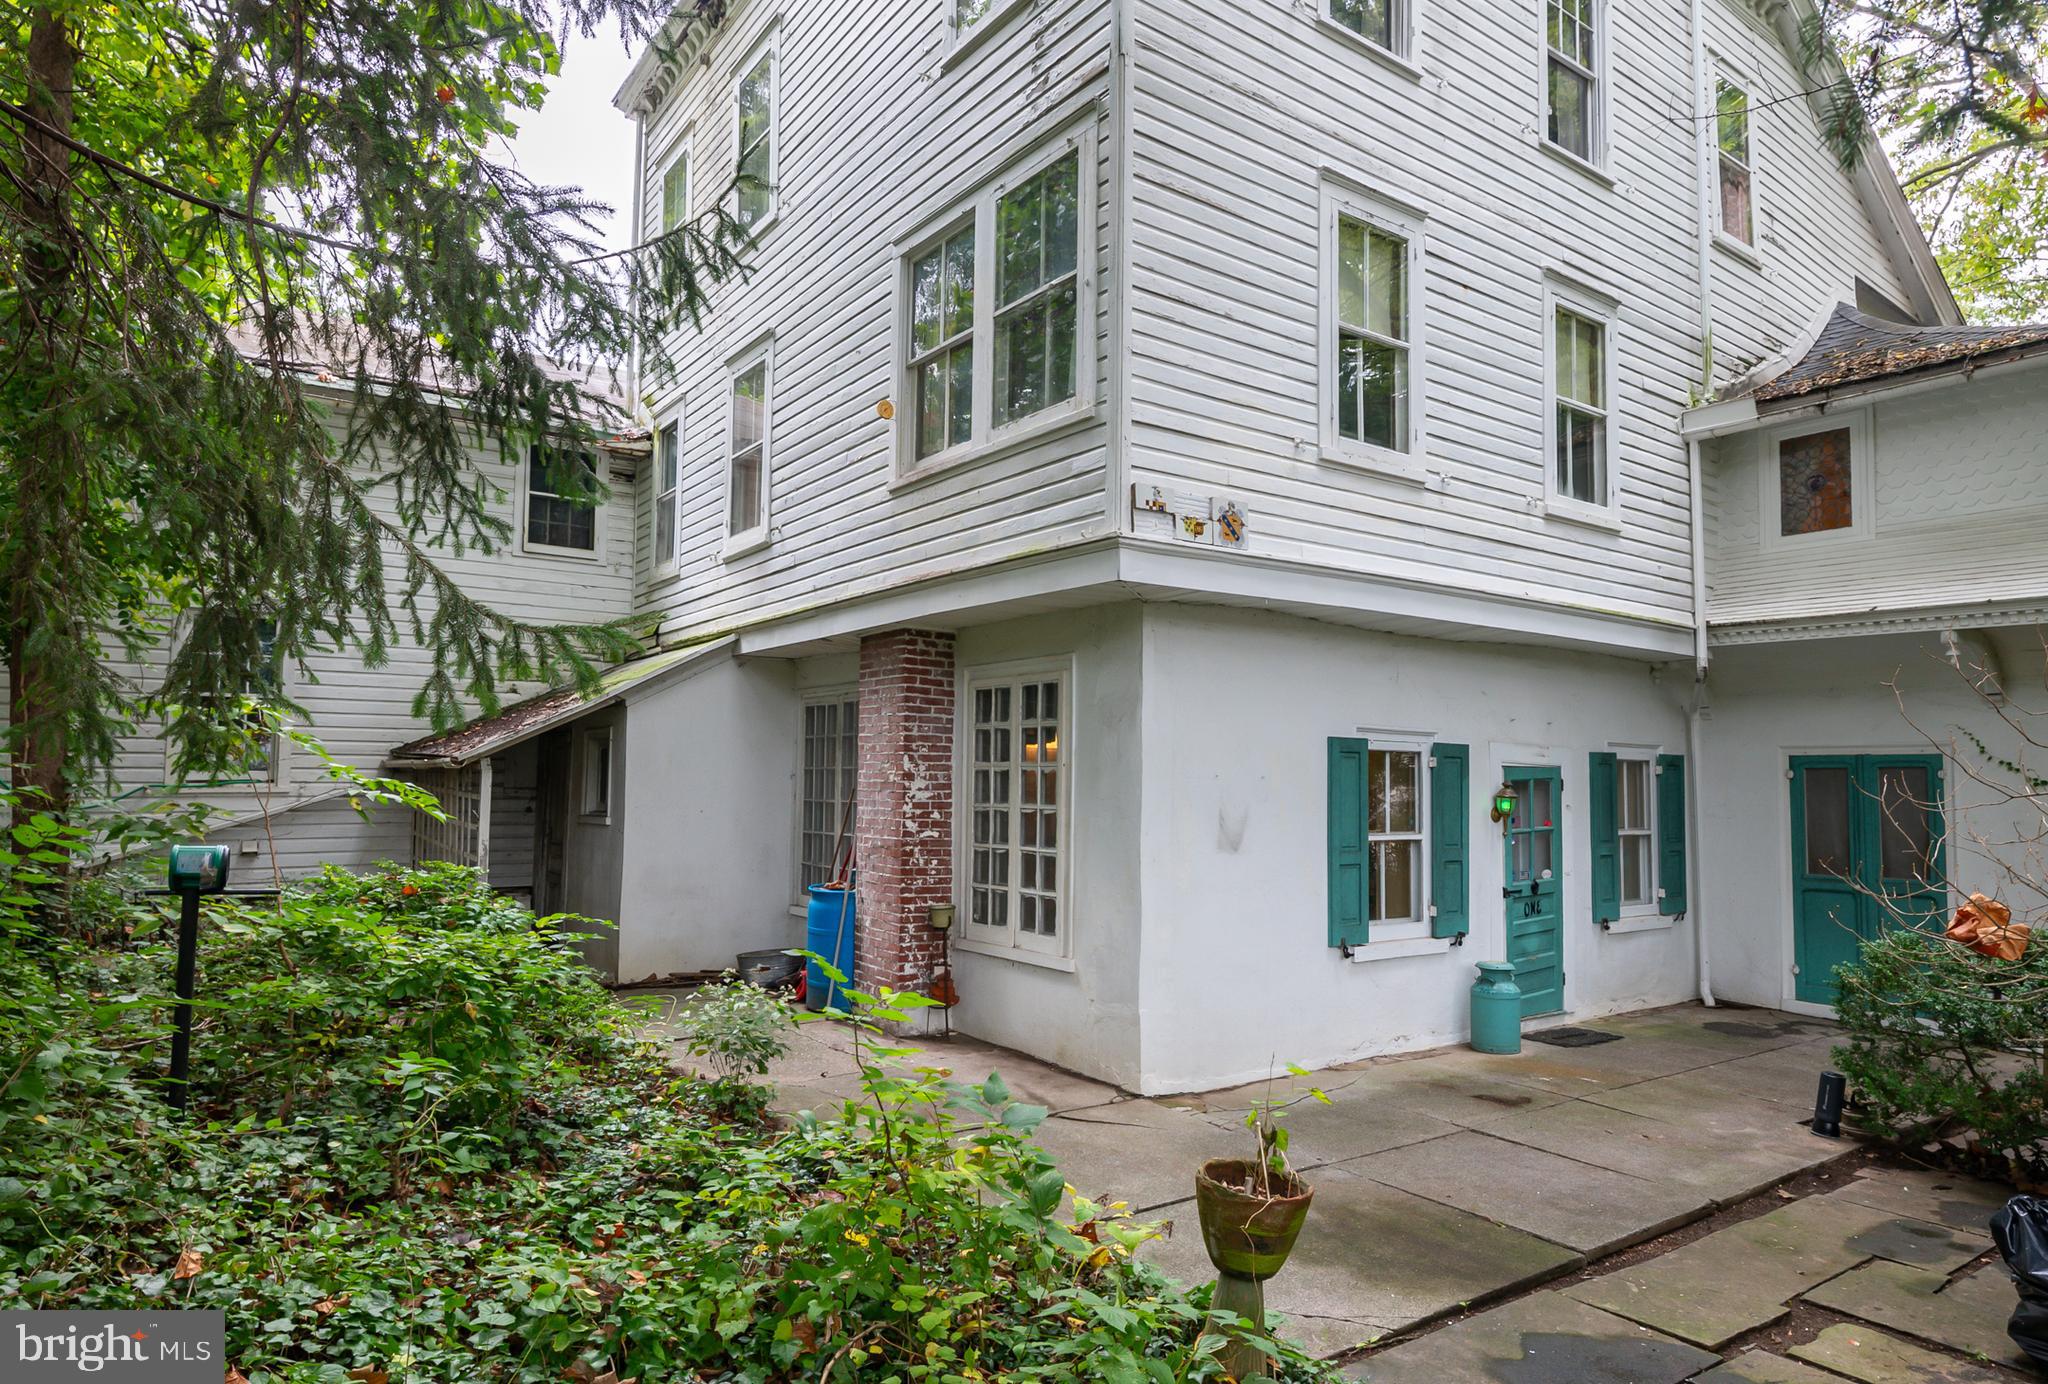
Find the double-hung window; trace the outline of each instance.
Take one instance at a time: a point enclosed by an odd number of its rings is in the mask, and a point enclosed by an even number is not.
[[[765,345],[743,356],[732,368],[730,407],[727,487],[727,553],[750,550],[767,542],[772,405],[772,350]]]
[[[1371,49],[1401,60],[1405,64],[1413,60],[1413,11],[1415,0],[1323,0],[1327,20],[1338,28],[1361,41]]]
[[[1369,749],[1367,827],[1371,867],[1368,894],[1368,919],[1375,924],[1421,924],[1425,918],[1425,756],[1422,746],[1385,746],[1376,740]]]
[[[1404,946],[1432,938],[1455,938],[1469,931],[1468,887],[1470,792],[1469,747],[1399,734],[1366,738],[1335,737],[1328,740],[1328,941],[1332,947],[1355,948],[1371,943]]]
[[[805,702],[802,709],[798,863],[799,893],[836,878],[852,837],[858,772],[858,700],[842,694]]]
[[[596,485],[596,464],[590,453],[577,451],[563,456],[556,448],[536,443],[528,447],[525,539],[528,549],[550,549],[586,554],[597,551],[596,503],[591,499],[571,498],[578,488],[586,492]]]
[[[1718,232],[1746,246],[1754,246],[1753,182],[1749,94],[1743,87],[1722,77],[1716,81],[1715,120],[1719,198]]]
[[[958,50],[995,28],[1009,12],[1016,10],[1029,0],[944,0],[947,14],[947,45],[949,52]]]
[[[988,444],[1023,435],[1082,410],[1089,404],[1093,372],[1085,325],[1093,286],[1085,229],[1091,224],[1092,139],[1083,133],[954,212],[918,242],[904,260],[901,372],[910,407],[899,423],[899,468],[906,473],[964,458]]]
[[[1604,59],[1600,7],[1604,0],[1545,0],[1546,16],[1545,92],[1546,138],[1550,144],[1588,163],[1600,163],[1604,94],[1599,68]]]
[[[1323,457],[1420,476],[1422,450],[1420,318],[1417,290],[1422,264],[1422,217],[1332,181],[1323,191],[1320,440]]]
[[[1554,282],[1545,292],[1548,458],[1545,473],[1545,496],[1549,513],[1610,526],[1618,522],[1618,501],[1614,478],[1614,432],[1611,419],[1615,380],[1613,303]]]
[[[776,129],[776,50],[772,39],[753,57],[740,79],[735,98],[737,169],[737,220],[748,230],[758,229],[774,216],[777,205],[775,184],[777,164]]]
[[[689,219],[690,203],[690,162],[688,148],[686,144],[677,150],[662,176],[660,233],[667,234],[681,227]]]
[[[656,432],[654,457],[655,497],[653,512],[653,538],[654,576],[659,577],[671,572],[677,564],[679,549],[679,496],[681,420],[676,418],[665,424]]]
[[[1590,893],[1592,919],[1603,927],[1683,913],[1687,906],[1685,757],[1658,753],[1651,749],[1618,748],[1593,752],[1589,758],[1587,816],[1591,852]]]
[[[1650,758],[1623,756],[1617,758],[1617,823],[1620,904],[1624,907],[1646,907],[1656,902],[1653,773]]]
[[[282,697],[284,680],[283,664],[277,649],[278,626],[274,620],[262,619],[257,624],[256,633],[258,660],[252,681],[244,696],[264,709],[274,708]],[[244,728],[249,738],[243,769],[246,776],[258,782],[273,782],[277,778],[281,735],[276,732],[264,710],[253,707],[245,719]]]
[[[966,714],[967,821],[966,940],[978,946],[1061,957],[1069,955],[1070,918],[1065,907],[1067,771],[1072,755],[1068,738],[1067,673],[1045,669],[1014,675],[970,675]]]

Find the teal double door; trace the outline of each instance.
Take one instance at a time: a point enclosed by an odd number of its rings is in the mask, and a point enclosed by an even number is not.
[[[1938,755],[1796,755],[1790,761],[1795,998],[1824,1006],[1836,1002],[1836,967],[1855,959],[1862,944],[1893,926],[1940,927],[1947,907],[1942,758]]]
[[[1504,884],[1508,961],[1514,965],[1517,986],[1522,992],[1522,1014],[1524,1018],[1562,1011],[1564,977],[1561,825],[1561,775],[1556,767],[1509,766],[1505,772],[1506,782],[1515,795],[1515,807],[1506,825]]]

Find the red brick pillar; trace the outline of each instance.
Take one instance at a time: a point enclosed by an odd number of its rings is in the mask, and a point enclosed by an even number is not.
[[[855,862],[858,875],[856,984],[867,991],[884,986],[925,993],[942,957],[945,938],[927,925],[930,907],[953,902],[952,849],[955,678],[954,635],[903,629],[866,638],[860,647],[858,795]]]

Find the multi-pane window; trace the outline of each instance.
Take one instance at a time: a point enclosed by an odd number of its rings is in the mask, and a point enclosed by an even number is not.
[[[1374,46],[1404,56],[1408,0],[1327,0],[1329,18]]]
[[[596,465],[590,454],[578,452],[563,458],[552,448],[536,444],[529,448],[527,474],[526,542],[530,545],[593,553],[596,546],[596,506],[593,500],[569,498],[572,479],[587,490],[595,485]]]
[[[912,320],[910,369],[916,393],[915,459],[922,460],[971,438],[973,407],[975,292],[975,229],[971,223],[912,262]]]
[[[1718,156],[1719,228],[1722,233],[1747,245],[1754,242],[1749,95],[1743,88],[1725,79],[1716,80],[1715,124]]]
[[[685,223],[689,216],[689,158],[686,150],[678,154],[663,174],[661,186],[661,232],[665,234],[674,231]]]
[[[749,535],[766,527],[766,472],[768,457],[768,426],[770,402],[769,361],[764,355],[736,372],[732,386],[728,482],[728,536]]]
[[[1852,429],[1845,427],[1781,440],[1778,445],[1779,460],[1780,532],[1782,536],[1808,535],[1853,527]]]
[[[1078,322],[1079,176],[1078,157],[1063,158],[999,200],[996,211],[996,260],[994,424],[998,428],[1074,397],[1076,389],[1076,342]]]
[[[658,430],[655,444],[656,492],[653,517],[655,570],[657,575],[667,572],[676,562],[678,552],[680,443],[680,421],[671,421]]]
[[[1654,801],[1650,760],[1641,758],[1618,758],[1616,762],[1616,816],[1619,858],[1620,902],[1624,905],[1647,905],[1655,902],[1654,841]]]
[[[1553,483],[1557,495],[1589,505],[1607,506],[1608,403],[1606,397],[1606,324],[1564,306],[1554,311],[1555,449]]]
[[[1370,857],[1369,918],[1372,923],[1418,921],[1426,917],[1423,900],[1424,758],[1420,749],[1383,749],[1376,746],[1369,750],[1367,831]]]
[[[775,205],[774,49],[765,49],[740,80],[736,101],[738,164],[738,191],[737,218],[744,227],[755,227],[772,215]]]
[[[278,629],[275,620],[263,619],[257,625],[258,659],[253,678],[245,694],[251,700],[267,707],[275,705],[281,697],[283,686],[283,667],[277,648]],[[271,729],[269,719],[259,712],[252,711],[245,726],[251,738],[243,768],[248,777],[261,781],[273,779],[276,772],[278,737]]]
[[[858,767],[858,701],[851,697],[805,703],[802,714],[802,755],[799,830],[799,891],[836,879],[846,847],[852,838]]]
[[[1066,927],[1061,892],[1062,842],[1066,835],[1061,808],[1063,685],[1061,679],[1043,676],[974,686],[971,692],[968,936],[991,944],[1053,952],[1065,950]]]
[[[1089,269],[1081,250],[1088,203],[1082,172],[1091,143],[1084,135],[1009,186],[992,187],[937,227],[905,258],[899,367],[906,404],[898,425],[899,466],[909,469],[951,457],[965,457],[1031,420],[1078,405],[1090,383],[1083,328]]]
[[[1394,234],[1352,217],[1338,218],[1336,384],[1338,433],[1342,438],[1393,450],[1408,450],[1409,368],[1408,243]]]
[[[1597,149],[1596,126],[1599,118],[1597,0],[1546,0],[1547,135],[1549,142],[1582,159],[1593,160]]]

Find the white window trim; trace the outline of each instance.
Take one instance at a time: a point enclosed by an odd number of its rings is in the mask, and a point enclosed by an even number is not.
[[[802,886],[803,864],[802,854],[804,785],[804,750],[806,712],[813,706],[836,703],[859,702],[859,690],[857,682],[805,690],[800,694],[796,727],[797,750],[794,792],[795,813],[791,846],[791,880],[793,903],[790,910],[792,916],[807,916],[809,900]]]
[[[652,496],[650,522],[654,529],[649,555],[651,567],[650,584],[662,583],[678,576],[683,566],[681,497],[683,493],[682,454],[686,445],[687,399],[680,399],[664,414],[657,414],[653,432],[654,447],[651,456],[650,488]],[[675,427],[677,441],[676,482],[673,491],[663,490],[661,435],[664,427]],[[670,518],[672,551],[668,563],[664,564],[659,559],[661,503],[665,494],[672,496],[673,507]]]
[[[1548,69],[1551,51],[1548,39],[1547,0],[1538,0],[1536,45],[1537,63],[1535,136],[1539,145],[1568,165],[1590,175],[1611,188],[1615,183],[1609,171],[1611,112],[1610,56],[1612,45],[1609,0],[1594,0],[1594,61],[1591,71],[1593,85],[1591,108],[1590,156],[1583,156],[1551,140],[1548,133],[1549,101]]]
[[[1542,459],[1543,511],[1546,516],[1615,531],[1622,529],[1620,448],[1622,412],[1618,396],[1619,302],[1605,294],[1551,275],[1544,283],[1542,324],[1544,364],[1544,447]],[[1556,315],[1562,308],[1603,325],[1603,392],[1607,423],[1602,467],[1606,493],[1602,503],[1590,504],[1560,491],[1556,474],[1558,377],[1559,364],[1556,357]]]
[[[1760,515],[1760,548],[1765,551],[1811,551],[1870,540],[1874,525],[1874,446],[1869,409],[1826,414],[1758,433],[1758,467]],[[1787,535],[1782,532],[1779,451],[1781,441],[1846,428],[1850,431],[1851,465],[1850,475],[1852,523],[1848,527],[1819,533]]]
[[[779,48],[780,22],[779,17],[766,26],[733,69],[729,84],[726,108],[730,117],[730,155],[734,177],[737,178],[742,154],[741,143],[740,92],[745,80],[765,55],[768,59],[769,131],[768,209],[761,218],[743,229],[757,241],[778,219],[782,206],[780,178],[783,152],[783,112],[780,91],[781,65]]]
[[[609,725],[587,729],[581,733],[577,769],[578,821],[586,825],[611,825],[616,793],[619,764],[615,751],[614,728]],[[600,743],[608,761],[605,781],[605,800],[600,809],[591,807],[588,795],[591,754]]]
[[[1074,853],[1078,845],[1072,813],[1077,746],[1074,659],[1058,658],[983,665],[959,670],[956,677],[954,780],[954,859],[964,866],[955,870],[955,949],[1060,971],[1075,972],[1073,940],[1076,921],[1073,900]],[[971,886],[973,692],[984,686],[1011,685],[1031,681],[1058,681],[1062,706],[1060,733],[1064,747],[1058,760],[1059,788],[1056,809],[1062,841],[1057,849],[1059,925],[1056,950],[1020,942],[1013,913],[1005,944],[973,936],[969,891]],[[1013,870],[1010,886],[1014,891],[1019,875]],[[1011,849],[1019,848],[1013,831]]]
[[[1426,213],[1328,173],[1321,188],[1318,312],[1319,436],[1321,460],[1424,484],[1430,481],[1427,459],[1427,362]],[[1403,238],[1407,246],[1408,355],[1409,363],[1408,450],[1402,451],[1343,437],[1338,426],[1339,396],[1336,381],[1336,338],[1338,331],[1338,228],[1341,217],[1358,220]]]
[[[163,772],[166,787],[174,785],[186,790],[242,787],[260,793],[287,787],[290,782],[290,755],[295,743],[281,731],[272,736],[267,773],[240,777],[191,779],[179,784],[174,777],[175,747],[165,728],[160,726],[159,732],[163,753]],[[189,615],[180,615],[174,621],[166,642],[165,662],[157,668],[159,677],[187,636]],[[277,690],[279,699],[289,701],[292,696],[293,676],[290,662],[274,654],[277,670]],[[247,695],[254,689],[244,689],[239,695]]]
[[[678,225],[687,224],[694,208],[694,195],[698,171],[691,159],[693,129],[686,126],[670,143],[658,163],[659,172],[655,182],[654,222],[648,238],[659,237],[674,228],[665,227],[666,187],[669,175],[681,161],[684,168],[684,190],[682,220]]]
[[[1009,452],[1097,415],[1097,181],[1099,176],[1093,115],[1084,124],[1030,149],[969,198],[928,219],[890,251],[895,261],[894,395],[895,485],[909,484]],[[1002,197],[1069,155],[1078,155],[1078,197],[1076,384],[1074,397],[998,429],[994,425],[994,324],[999,306],[995,300],[995,208]],[[911,282],[914,262],[972,219],[975,228],[974,397],[969,439],[921,460],[916,457],[915,381],[909,369],[913,306]]]
[[[600,564],[606,557],[608,503],[602,495],[593,502],[593,547],[586,549],[546,544],[530,540],[528,522],[532,498],[531,463],[533,450],[537,445],[584,451],[592,460],[595,479],[601,486],[606,484],[602,451],[595,443],[526,441],[518,449],[515,519],[521,554],[532,557]]]
[[[1706,165],[1710,196],[1707,208],[1714,244],[1755,268],[1764,263],[1760,123],[1757,119],[1757,87],[1736,67],[1717,55],[1710,61],[1705,98],[1703,155]],[[1751,241],[1745,242],[1722,226],[1719,182],[1720,160],[1718,110],[1718,86],[1723,81],[1745,92],[1749,160]]]
[[[1418,81],[1426,75],[1419,56],[1416,10],[1426,0],[1390,0],[1394,8],[1390,25],[1393,47],[1384,46],[1364,36],[1335,18],[1331,12],[1333,0],[1316,0],[1315,22],[1318,28],[1336,40],[1378,61],[1400,75]]]
[[[1621,917],[1607,925],[1611,932],[1617,924],[1647,919],[1670,925],[1660,912],[1656,876],[1658,865],[1658,790],[1659,760],[1663,750],[1661,746],[1611,742],[1606,747],[1616,758],[1615,793],[1615,824],[1617,844],[1616,869],[1616,896]],[[1624,836],[1621,818],[1622,787],[1620,766],[1627,761],[1645,762],[1647,828],[1650,850],[1648,883],[1650,895],[1647,901],[1631,902],[1622,897],[1622,870],[1620,843]]]
[[[1388,734],[1376,735],[1365,733],[1368,752],[1411,753],[1417,755],[1417,832],[1399,834],[1403,840],[1411,836],[1418,842],[1416,867],[1418,917],[1387,921],[1369,920],[1367,945],[1384,944],[1391,946],[1432,939],[1431,894],[1432,843],[1430,830],[1431,784],[1434,745],[1431,738]],[[1366,832],[1368,869],[1372,868],[1372,844],[1381,837],[1373,830],[1370,813],[1370,764],[1368,760]]]
[[[772,540],[773,419],[776,387],[774,337],[772,333],[749,345],[727,363],[725,384],[726,406],[725,435],[722,464],[723,471],[721,528],[725,535],[720,554],[728,561],[764,549]],[[765,363],[765,397],[763,402],[760,523],[740,532],[731,529],[737,406],[736,386],[738,378],[759,363]]]
[[[957,24],[957,6],[955,0],[940,0],[942,7],[944,38],[944,52],[941,65],[942,70],[951,66],[985,41],[1012,16],[1026,7],[1031,0],[999,0],[978,20],[964,30]]]

